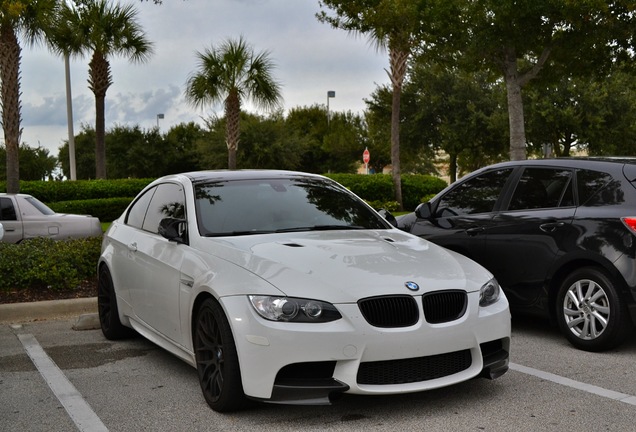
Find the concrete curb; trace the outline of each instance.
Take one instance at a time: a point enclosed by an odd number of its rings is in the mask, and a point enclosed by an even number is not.
[[[95,315],[95,317],[82,318],[93,323],[96,317],[97,311],[97,297],[91,297],[85,298],[62,300],[57,300],[21,303],[0,304],[0,324],[20,323],[24,322],[50,320],[51,319],[66,319],[87,314]]]

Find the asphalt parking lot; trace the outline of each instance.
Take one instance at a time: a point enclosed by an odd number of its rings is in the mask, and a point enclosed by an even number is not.
[[[209,410],[200,392],[195,369],[141,338],[116,343],[106,340],[91,322],[90,317],[78,328],[78,317],[14,324],[0,323],[0,430],[7,431],[168,431],[237,431],[248,430],[279,431],[308,430],[496,431],[633,430],[636,406],[636,334],[618,350],[602,353],[590,353],[574,350],[552,327],[529,320],[514,320],[510,371],[496,381],[472,380],[455,386],[422,393],[381,397],[345,396],[333,406],[296,406],[259,404],[246,411],[222,415]]]

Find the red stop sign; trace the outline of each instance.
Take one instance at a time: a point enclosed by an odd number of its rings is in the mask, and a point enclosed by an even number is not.
[[[363,162],[366,164],[368,164],[370,160],[370,153],[366,147],[363,153]]]

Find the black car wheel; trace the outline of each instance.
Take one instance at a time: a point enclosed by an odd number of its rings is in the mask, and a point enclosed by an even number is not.
[[[215,300],[208,298],[200,305],[196,318],[194,333],[194,347],[199,380],[206,401],[213,410],[220,412],[226,412],[243,408],[246,402],[242,386],[238,357],[235,344],[229,324],[221,307]]]
[[[574,272],[565,279],[560,288],[557,300],[557,314],[559,327],[571,344],[580,349],[588,351],[600,351],[614,348],[623,342],[632,327],[625,304],[618,292],[616,285],[606,273],[598,269],[592,268],[584,268]]]
[[[107,339],[114,340],[130,337],[135,334],[133,330],[123,325],[120,321],[112,277],[107,267],[102,265],[99,272],[98,285],[98,313],[102,332]]]

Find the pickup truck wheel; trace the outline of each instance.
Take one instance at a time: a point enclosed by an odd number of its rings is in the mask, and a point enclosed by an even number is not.
[[[102,266],[99,272],[98,285],[98,312],[101,329],[105,337],[110,340],[116,340],[130,337],[134,335],[134,331],[121,323],[119,316],[115,292],[111,274],[106,266]]]

